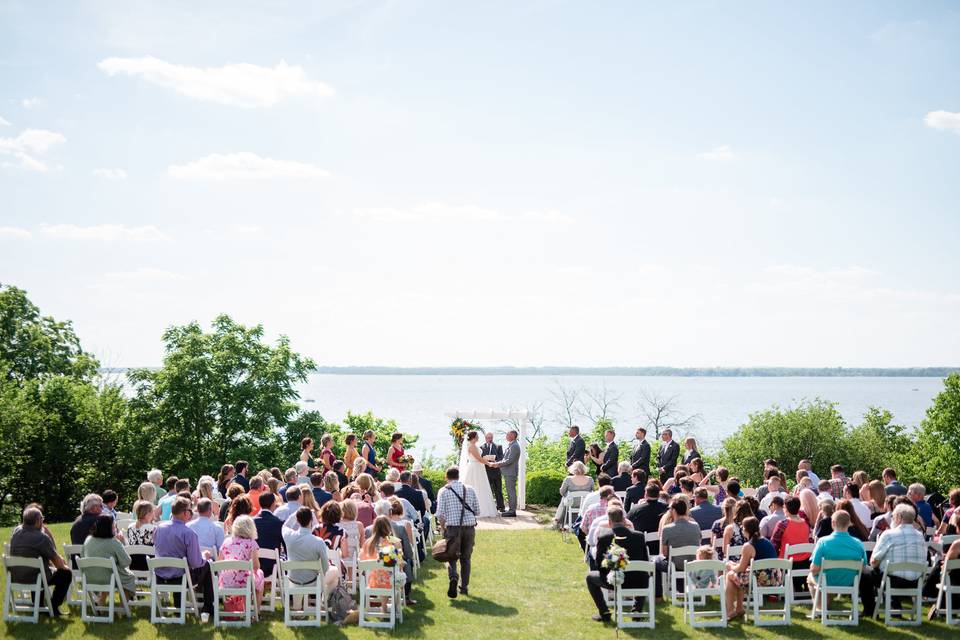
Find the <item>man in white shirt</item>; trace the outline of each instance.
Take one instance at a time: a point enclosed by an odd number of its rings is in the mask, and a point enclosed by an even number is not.
[[[612,484],[612,480],[608,476],[602,475],[598,479],[598,489],[585,496],[581,502],[580,513],[585,512],[587,508],[592,505],[597,504],[600,500],[600,490],[607,485]]]
[[[187,523],[187,527],[194,531],[198,537],[199,544],[201,548],[210,548],[215,549],[218,554],[224,540],[224,529],[212,520],[212,514],[213,504],[211,500],[207,498],[202,498],[197,505],[197,518]]]
[[[770,514],[770,504],[774,496],[778,496],[784,501],[790,496],[781,489],[780,477],[777,475],[771,475],[767,482],[767,492],[760,502],[760,510]]]
[[[807,475],[810,479],[813,487],[817,487],[819,485],[820,479],[818,475],[813,472],[812,467],[812,462],[808,459],[802,459],[798,464],[798,470],[802,470],[807,472]]]
[[[292,486],[286,490],[287,501],[274,511],[274,515],[285,523],[302,505],[302,491],[299,486]]]
[[[859,493],[861,488],[857,484],[850,482],[844,488],[844,497],[849,500],[861,522],[866,526],[872,522],[872,514],[870,509],[861,501]]]

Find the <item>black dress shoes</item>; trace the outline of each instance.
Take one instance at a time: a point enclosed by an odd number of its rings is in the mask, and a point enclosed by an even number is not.
[[[454,599],[457,597],[457,592],[458,580],[453,579],[449,581],[449,586],[447,594],[449,598]]]
[[[501,517],[509,518],[513,518],[517,517],[516,512],[512,511],[505,511],[501,513]]]

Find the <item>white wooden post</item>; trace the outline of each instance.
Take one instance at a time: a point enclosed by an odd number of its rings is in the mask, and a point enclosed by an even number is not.
[[[526,451],[525,449],[527,426],[530,417],[526,416],[520,420],[520,429],[519,440],[521,451],[519,462],[518,485],[518,509],[525,509],[526,505]]]

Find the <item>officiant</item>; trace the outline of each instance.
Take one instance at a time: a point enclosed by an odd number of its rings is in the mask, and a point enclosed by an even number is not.
[[[501,472],[499,468],[493,468],[486,466],[486,472],[490,487],[495,499],[498,512],[502,512],[504,508],[503,485]],[[485,442],[481,447],[481,455],[486,459],[499,462],[503,457],[503,450],[502,446],[494,443],[494,434],[491,432],[485,432]]]

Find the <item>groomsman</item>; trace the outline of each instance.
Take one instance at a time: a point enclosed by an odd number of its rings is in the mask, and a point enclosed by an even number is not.
[[[632,470],[643,470],[648,478],[649,476],[649,466],[651,450],[650,444],[646,440],[646,429],[643,427],[636,428],[634,448],[630,459]]]
[[[600,469],[601,472],[606,474],[612,478],[618,474],[618,464],[619,454],[618,447],[615,441],[615,431],[611,429],[607,429],[604,435],[607,446],[604,452]]]
[[[580,427],[575,425],[569,428],[568,435],[570,439],[570,443],[567,450],[566,459],[566,468],[568,469],[573,463],[578,461],[583,463],[585,458],[586,445],[580,434]]]
[[[500,469],[487,466],[486,471],[491,490],[495,498],[498,512],[504,511],[504,502],[502,482],[502,475]],[[492,432],[485,432],[485,442],[481,447],[481,455],[485,456],[490,455],[495,456],[494,460],[498,462],[503,459],[503,450],[501,446],[493,442],[494,436]]]
[[[679,444],[672,439],[672,429],[665,429],[662,433],[661,439],[663,443],[658,451],[657,458],[657,463],[661,481],[666,483],[666,479],[672,477],[679,455]]]

